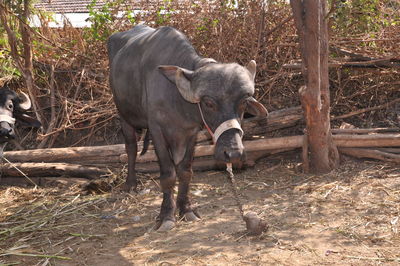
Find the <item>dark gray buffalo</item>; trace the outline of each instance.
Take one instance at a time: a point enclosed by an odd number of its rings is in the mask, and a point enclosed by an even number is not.
[[[267,112],[265,108],[253,98],[256,63],[252,60],[245,68],[235,63],[225,64],[198,55],[184,34],[171,27],[163,27],[156,29],[143,25],[139,25],[128,31],[114,34],[108,39],[108,49],[110,65],[110,82],[115,102],[121,118],[122,128],[125,139],[128,158],[128,175],[125,185],[126,189],[136,188],[137,184],[135,169],[137,146],[136,129],[148,129],[155,147],[160,167],[160,181],[163,194],[163,200],[157,222],[158,231],[164,231],[173,228],[175,224],[175,210],[177,205],[181,217],[191,221],[200,219],[198,214],[192,209],[188,193],[192,174],[192,165],[196,136],[200,129],[204,126],[212,132],[215,145],[215,158],[220,161],[235,162],[242,160],[244,155],[242,140],[243,132],[240,125],[245,109],[251,114],[265,116]],[[176,204],[173,195],[177,175],[179,179],[179,189]]]
[[[26,111],[31,108],[31,102],[28,96],[24,92],[19,96],[13,91],[6,88],[0,88],[0,158],[4,147],[9,140],[15,138],[14,127],[15,122],[18,121],[22,124],[28,126],[39,127],[41,126],[40,122],[26,114]]]

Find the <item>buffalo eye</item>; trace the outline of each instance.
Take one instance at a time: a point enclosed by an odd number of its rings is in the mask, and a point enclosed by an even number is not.
[[[9,102],[7,105],[7,109],[11,111],[13,111],[13,107],[14,107],[12,102]]]
[[[213,100],[209,98],[205,98],[204,97],[203,102],[206,108],[211,110],[216,111],[217,107],[217,106],[214,100]]]

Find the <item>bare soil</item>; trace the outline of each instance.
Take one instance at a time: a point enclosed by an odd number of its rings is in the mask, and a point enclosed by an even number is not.
[[[164,233],[155,232],[151,230],[160,207],[161,197],[155,175],[141,175],[143,184],[139,193],[122,193],[116,188],[109,192],[93,195],[84,195],[81,182],[66,178],[55,180],[40,188],[0,187],[0,265],[121,265],[382,265],[400,265],[400,170],[398,166],[368,161],[357,161],[347,158],[336,171],[325,175],[304,174],[299,171],[297,160],[278,156],[259,162],[254,168],[235,173],[245,212],[254,211],[269,223],[269,230],[260,236],[248,236],[245,231],[245,224],[241,218],[224,172],[200,172],[195,174],[192,187],[193,201],[202,217],[200,222],[191,223],[180,221],[172,231]]]

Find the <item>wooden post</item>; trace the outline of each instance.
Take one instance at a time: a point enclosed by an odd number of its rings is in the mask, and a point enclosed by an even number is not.
[[[339,162],[339,153],[333,141],[330,129],[330,105],[329,88],[328,65],[328,37],[327,22],[325,17],[326,13],[326,0],[291,0],[291,4],[296,27],[299,35],[302,58],[302,72],[307,84],[299,89],[300,98],[306,122],[306,126],[310,155],[310,162],[311,170],[324,173],[330,171],[338,166]]]

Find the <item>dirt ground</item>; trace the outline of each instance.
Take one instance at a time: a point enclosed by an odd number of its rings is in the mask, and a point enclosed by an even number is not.
[[[180,221],[172,231],[164,233],[151,231],[161,203],[161,197],[155,175],[142,175],[143,189],[137,194],[122,193],[117,189],[105,193],[86,195],[82,191],[83,183],[76,180],[59,179],[40,188],[0,187],[0,265],[204,265],[400,265],[400,170],[398,166],[369,161],[358,161],[346,158],[338,170],[326,175],[301,174],[298,170],[298,160],[278,156],[261,160],[254,168],[235,173],[245,211],[254,211],[269,223],[269,230],[260,236],[248,236],[228,184],[225,173],[216,171],[195,173],[192,188],[193,201],[202,217],[201,221],[193,223]]]

